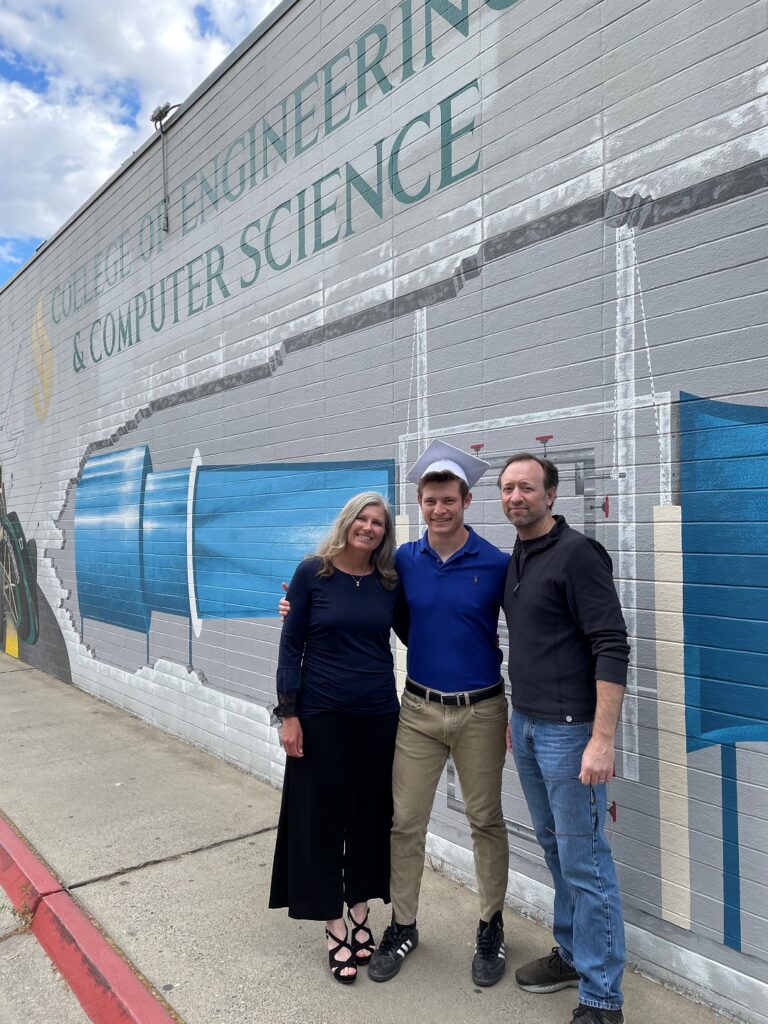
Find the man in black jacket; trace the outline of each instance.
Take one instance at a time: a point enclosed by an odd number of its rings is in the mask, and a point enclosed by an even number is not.
[[[570,528],[563,517],[552,513],[559,478],[556,466],[550,461],[523,452],[508,459],[498,479],[504,513],[518,531],[507,578],[504,606],[509,631],[509,664],[513,712],[508,738],[534,827],[554,881],[554,948],[550,955],[522,966],[516,973],[517,984],[528,992],[546,993],[570,986],[579,987],[579,1004],[572,1017],[581,1024],[619,1024],[623,1023],[621,982],[625,956],[623,919],[615,869],[605,833],[606,786],[614,770],[614,740],[626,683],[629,650],[625,625],[612,578],[612,561],[602,545]]]

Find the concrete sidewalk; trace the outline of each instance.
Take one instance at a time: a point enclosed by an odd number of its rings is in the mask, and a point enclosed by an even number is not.
[[[284,1022],[322,1024],[390,1024],[392,1020],[447,1024],[480,1017],[484,1022],[566,1024],[577,1001],[575,989],[538,997],[520,992],[514,984],[513,969],[532,957],[550,952],[551,934],[508,910],[506,917],[508,973],[499,986],[482,990],[472,986],[469,971],[478,913],[475,894],[431,871],[426,871],[419,917],[421,944],[394,981],[375,985],[362,973],[353,987],[340,986],[328,974],[321,924],[289,920],[285,912],[268,911],[266,905],[280,795],[258,780],[16,660],[0,655],[0,810],[58,880],[53,900],[73,900],[91,919],[154,994],[158,1016],[107,1010],[107,1024],[179,1018],[187,1024],[242,1024]],[[76,1024],[87,1019],[59,976],[46,964],[33,932],[41,912],[24,919],[0,901],[0,1022],[8,1024],[42,1021]],[[633,973],[626,975],[627,1020],[666,1020],[681,1024],[710,1024],[720,1016]],[[96,957],[87,969],[103,996],[110,979],[109,966],[102,971]],[[388,920],[387,909],[377,904],[371,914],[377,937]],[[75,937],[68,944],[69,959],[82,971],[82,952]],[[14,868],[5,854],[5,875]]]

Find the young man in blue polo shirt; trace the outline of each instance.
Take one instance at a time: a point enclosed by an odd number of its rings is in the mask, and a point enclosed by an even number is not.
[[[502,911],[508,878],[508,841],[500,799],[508,708],[500,672],[497,627],[509,557],[464,524],[464,514],[472,499],[470,488],[488,467],[485,462],[441,442],[433,442],[408,476],[418,482],[418,502],[428,530],[424,536],[399,548],[395,559],[410,613],[406,684],[402,699],[393,773],[394,820],[391,836],[391,896],[394,916],[370,962],[369,975],[375,981],[386,981],[397,974],[405,957],[418,945],[416,919],[428,823],[439,780],[449,754],[456,767],[472,835],[481,916],[472,966],[473,983],[487,987],[501,980],[505,967]]]

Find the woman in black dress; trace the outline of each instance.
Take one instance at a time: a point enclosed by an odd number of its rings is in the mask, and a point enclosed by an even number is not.
[[[345,505],[316,554],[299,564],[287,592],[291,608],[282,628],[277,674],[278,715],[282,720],[281,739],[287,756],[269,907],[287,907],[292,918],[325,921],[330,968],[337,981],[348,984],[355,980],[358,966],[368,964],[375,945],[367,924],[369,899],[389,900],[389,835],[392,818],[391,772],[399,710],[390,642],[391,626],[405,639],[407,619],[394,566],[395,532],[386,500],[374,491],[356,495]],[[346,902],[350,931],[342,917]]]

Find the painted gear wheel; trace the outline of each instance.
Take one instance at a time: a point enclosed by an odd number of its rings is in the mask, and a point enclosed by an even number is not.
[[[35,613],[33,588],[35,584],[34,573],[28,548],[22,527],[16,514],[12,512],[0,517],[0,584],[2,588],[2,600],[6,613],[13,622],[20,641],[27,644],[34,644],[38,636],[37,617]]]

